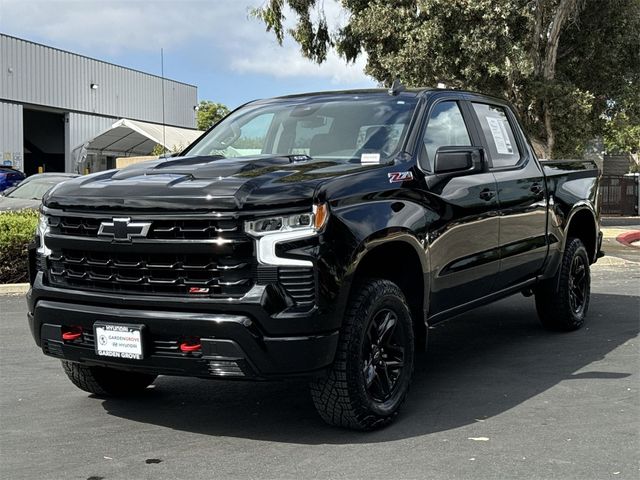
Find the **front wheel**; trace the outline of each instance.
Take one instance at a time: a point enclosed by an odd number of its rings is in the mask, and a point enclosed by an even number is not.
[[[360,430],[369,430],[387,425],[396,417],[410,386],[414,361],[414,340],[411,315],[404,296],[399,287],[388,280],[376,279],[363,282],[356,289],[347,309],[334,363],[328,372],[310,382],[311,394],[316,408],[322,418],[329,424]]]
[[[101,396],[124,396],[139,393],[145,390],[156,379],[157,375],[148,374],[124,371],[105,367],[91,366],[83,365],[78,363],[62,360],[62,365],[65,372],[68,377],[75,386],[87,392]]]
[[[565,250],[560,267],[553,278],[546,280],[537,287],[535,293],[536,307],[540,321],[545,328],[558,331],[570,331],[579,329],[583,324],[588,310],[590,297],[590,264],[587,252],[581,240],[577,238],[568,238]]]

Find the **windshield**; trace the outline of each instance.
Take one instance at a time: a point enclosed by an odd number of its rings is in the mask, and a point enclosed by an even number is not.
[[[229,158],[283,155],[307,155],[315,159],[329,158],[333,160],[354,161],[360,162],[366,153],[368,161],[383,161],[397,154],[403,143],[417,100],[413,95],[392,96],[385,94],[343,95],[280,99],[249,105],[238,110],[227,117],[187,152],[188,156],[209,155],[218,155]]]
[[[70,179],[67,177],[50,177],[48,178],[43,178],[27,181],[21,184],[8,194],[5,196],[12,198],[41,200],[46,192],[55,185]]]

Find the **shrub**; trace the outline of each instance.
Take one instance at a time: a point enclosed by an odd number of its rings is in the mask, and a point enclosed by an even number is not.
[[[28,281],[28,254],[27,249],[28,245],[33,239],[36,231],[38,220],[38,215],[37,211],[31,210],[22,210],[24,211],[0,213],[0,284],[7,283],[19,283]]]

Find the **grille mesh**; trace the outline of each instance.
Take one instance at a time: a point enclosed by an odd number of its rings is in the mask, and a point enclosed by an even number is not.
[[[182,220],[178,219],[170,220],[158,219],[153,221],[150,229],[146,237],[150,239],[189,239],[194,240],[201,239],[205,240],[219,237],[222,233],[226,236],[240,234],[239,226],[235,220],[228,220],[224,219],[216,220],[186,219]],[[50,217],[49,221],[52,233],[71,236],[88,237],[98,237],[98,233],[101,222],[110,221],[111,217],[94,218],[90,217],[60,216],[58,217]]]
[[[235,220],[219,220],[143,218],[132,218],[132,222],[151,222],[151,227],[147,236],[124,244],[116,242],[110,237],[97,236],[101,221],[110,221],[112,217],[101,217],[95,218],[67,216],[54,216],[49,219],[52,252],[47,261],[48,278],[52,285],[81,289],[113,292],[170,295],[218,295],[228,297],[241,297],[255,284],[255,266],[253,241],[241,231],[239,222]],[[190,241],[188,245],[180,240]]]

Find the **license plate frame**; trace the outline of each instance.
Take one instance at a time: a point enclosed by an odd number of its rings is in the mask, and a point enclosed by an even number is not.
[[[105,322],[96,322],[93,327],[95,343],[95,351],[96,355],[102,358],[120,359],[127,360],[143,360],[145,356],[145,325],[137,324],[124,324]]]

